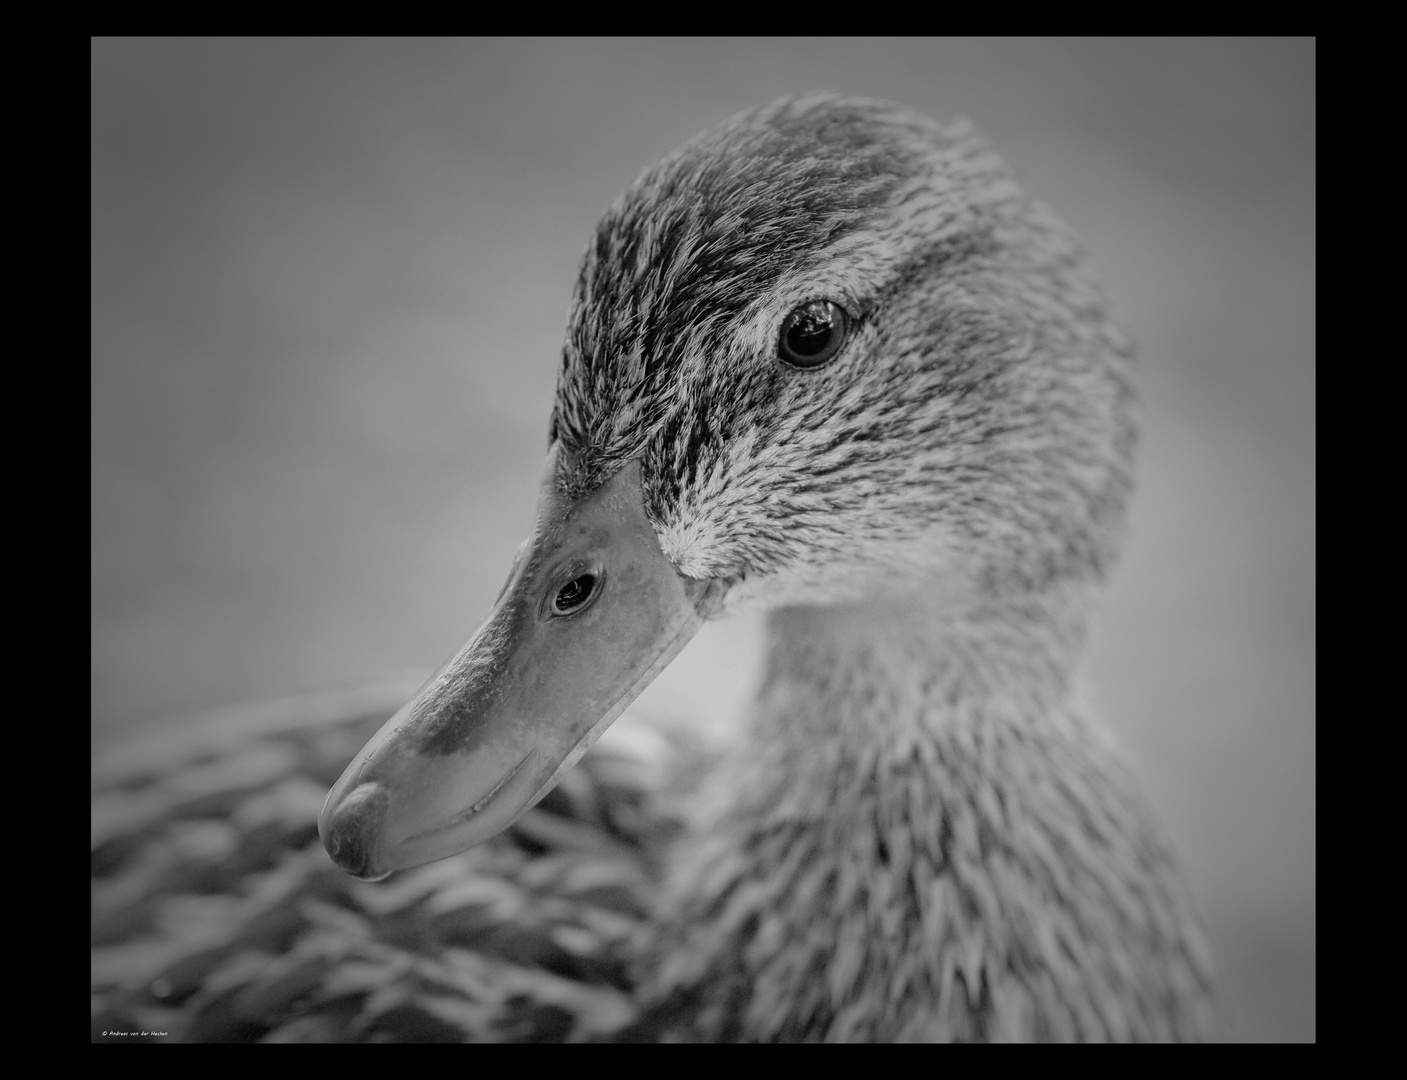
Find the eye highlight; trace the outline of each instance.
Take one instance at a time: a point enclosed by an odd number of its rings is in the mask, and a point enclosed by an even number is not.
[[[786,363],[796,368],[813,369],[823,365],[836,355],[844,343],[850,321],[844,310],[830,301],[814,300],[800,306],[793,310],[782,324],[778,340],[778,356]]]

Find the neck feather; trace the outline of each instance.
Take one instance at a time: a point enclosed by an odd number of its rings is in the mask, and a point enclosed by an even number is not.
[[[1174,1038],[1206,1036],[1215,1029],[1205,948],[1169,851],[1108,742],[1077,702],[1073,671],[1084,646],[1087,597],[1066,594],[989,603],[952,616],[905,604],[780,610],[770,618],[765,673],[750,730],[700,795],[696,834],[682,845],[666,887],[653,986],[658,1011],[693,1037],[870,1040]]]

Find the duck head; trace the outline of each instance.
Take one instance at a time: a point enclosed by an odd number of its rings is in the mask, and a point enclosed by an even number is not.
[[[696,137],[641,177],[606,213],[584,257],[566,335],[535,524],[492,611],[467,644],[362,750],[330,793],[319,824],[327,851],[344,870],[368,879],[454,854],[492,836],[537,802],[709,618],[744,606],[836,605],[923,594],[926,603],[961,607],[983,598],[1098,580],[1112,556],[1126,494],[1134,432],[1126,347],[1109,322],[1074,234],[1017,186],[1004,164],[965,125],[943,126],[888,103],[811,94],[740,115]]]

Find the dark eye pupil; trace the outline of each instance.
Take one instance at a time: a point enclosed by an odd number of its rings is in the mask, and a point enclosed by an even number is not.
[[[554,610],[561,615],[577,609],[590,598],[595,586],[595,576],[590,574],[585,574],[569,582],[559,590],[554,600]]]
[[[845,340],[846,318],[843,310],[829,301],[812,301],[794,310],[783,323],[779,343],[779,353],[783,360],[796,367],[816,367],[824,363],[837,353]]]

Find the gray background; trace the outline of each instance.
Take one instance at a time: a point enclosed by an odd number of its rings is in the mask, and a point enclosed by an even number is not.
[[[457,647],[491,603],[531,515],[558,350],[577,260],[597,214],[648,164],[709,123],[785,93],[822,88],[894,99],[940,117],[972,117],[1040,193],[1082,232],[1104,268],[1114,301],[1143,346],[1148,421],[1132,544],[1115,584],[1093,673],[1096,693],[1174,834],[1209,915],[1239,1035],[1265,1039],[1315,1038],[1315,445],[1314,380],[1315,44],[1301,41],[865,41],[92,42],[92,710],[94,739],[215,706],[436,666]],[[747,696],[757,625],[746,621],[710,626],[643,699],[654,708],[727,719]]]

